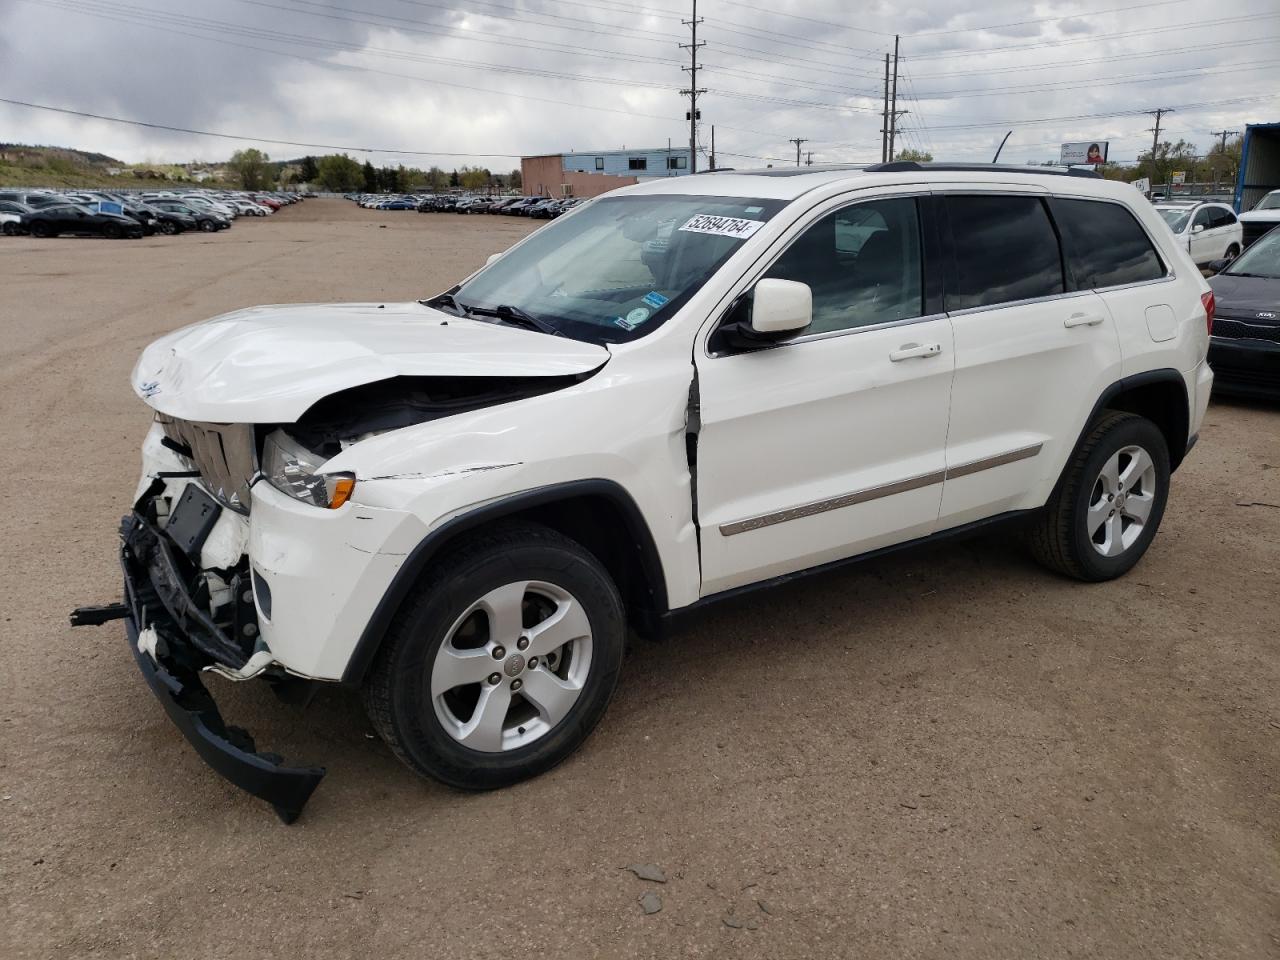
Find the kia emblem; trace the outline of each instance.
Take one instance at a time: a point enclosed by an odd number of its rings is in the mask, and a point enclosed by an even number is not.
[[[1272,311],[1260,311],[1255,314],[1256,319],[1273,320],[1277,318],[1277,314]]]

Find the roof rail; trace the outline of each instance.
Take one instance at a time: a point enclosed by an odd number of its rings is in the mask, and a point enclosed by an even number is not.
[[[994,172],[1023,174],[1071,176],[1101,179],[1101,174],[1094,170],[1071,167],[1060,169],[980,163],[923,162],[913,161],[893,161],[885,163],[875,164],[862,168],[867,172],[910,172],[921,171],[964,172]]]

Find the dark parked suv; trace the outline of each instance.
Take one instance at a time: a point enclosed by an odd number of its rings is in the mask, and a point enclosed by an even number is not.
[[[38,238],[53,237],[64,234],[98,236],[114,239],[125,238],[142,238],[144,231],[142,225],[133,219],[120,214],[96,212],[80,205],[67,204],[59,206],[49,206],[24,215],[22,221],[23,225],[31,235]]]

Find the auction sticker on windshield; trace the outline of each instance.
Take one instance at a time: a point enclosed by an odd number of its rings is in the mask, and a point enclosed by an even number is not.
[[[743,239],[750,237],[763,225],[763,221],[711,215],[696,215],[678,229],[683,232],[691,232]]]

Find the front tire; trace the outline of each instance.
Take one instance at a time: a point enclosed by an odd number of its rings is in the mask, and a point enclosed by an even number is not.
[[[1240,254],[1240,247],[1236,244],[1232,243],[1227,249],[1225,256],[1229,259],[1236,259]]]
[[[213,220],[201,220],[199,223],[199,229],[204,232],[214,232],[217,230],[217,226]]]
[[[374,728],[409,768],[458,788],[479,790],[503,787],[547,771],[568,757],[587,737],[603,715],[616,685],[624,653],[625,619],[619,592],[601,563],[579,544],[546,527],[524,524],[498,528],[462,544],[432,564],[393,622],[362,693]]]
[[[1098,419],[1076,451],[1052,497],[1030,533],[1030,544],[1038,560],[1049,568],[1079,580],[1095,582],[1113,579],[1129,571],[1145,553],[1159,527],[1167,501],[1170,473],[1169,453],[1163,433],[1148,419],[1129,413],[1107,411]]]

